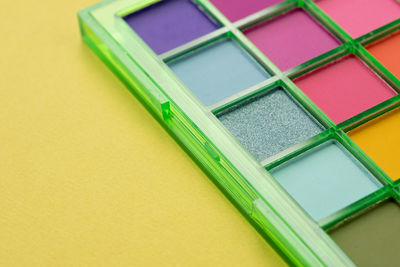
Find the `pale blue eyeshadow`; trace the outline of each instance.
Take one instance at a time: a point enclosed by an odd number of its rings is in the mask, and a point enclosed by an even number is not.
[[[208,106],[213,104],[261,82],[270,77],[270,75],[236,43],[230,39],[224,39],[214,44],[204,47],[167,64],[183,82],[204,104]]]
[[[376,191],[382,186],[366,168],[360,163],[339,143],[335,141],[330,141],[299,156],[276,168],[270,171],[272,175],[287,191],[311,216],[314,220],[318,221],[342,209]]]

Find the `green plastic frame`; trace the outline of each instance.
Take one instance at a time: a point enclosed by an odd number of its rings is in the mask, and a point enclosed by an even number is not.
[[[218,30],[164,54],[157,56],[123,20],[124,16],[157,2],[157,0],[112,0],[103,2],[83,10],[78,15],[83,39],[90,47],[141,101],[155,117],[186,150],[193,159],[203,168],[261,234],[274,244],[278,251],[291,264],[313,266],[355,266],[325,231],[338,226],[342,221],[388,198],[400,199],[399,182],[395,182],[368,157],[345,133],[350,130],[380,115],[400,106],[400,94],[338,125],[332,122],[292,81],[292,79],[352,53],[360,58],[398,92],[400,92],[400,81],[367,51],[364,46],[392,33],[400,29],[400,19],[354,40],[310,0],[288,0],[233,23],[228,20],[207,0],[197,0],[193,1],[222,27]],[[306,151],[331,139],[338,141],[345,147],[381,181],[384,187],[377,192],[363,199],[319,222],[314,222],[309,216],[282,188],[267,171],[272,168]],[[324,132],[273,157],[261,162],[255,160],[220,122],[215,115],[219,112],[253,96],[278,86],[284,88],[309,113],[326,128]],[[208,44],[225,36],[233,38],[271,74],[271,78],[234,96],[209,107],[204,106],[174,74],[164,62]],[[287,71],[282,72],[245,37],[241,31],[254,24],[281,14],[295,8],[303,8],[340,40],[342,45],[320,56]]]

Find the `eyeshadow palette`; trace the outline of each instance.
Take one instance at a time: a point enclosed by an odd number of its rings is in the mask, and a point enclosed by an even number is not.
[[[400,248],[400,166],[398,158],[400,151],[400,3],[396,0],[251,0],[247,1],[231,0],[109,0],[80,11],[78,15],[83,39],[192,157],[220,187],[245,216],[291,265],[308,266],[398,266],[397,252]]]

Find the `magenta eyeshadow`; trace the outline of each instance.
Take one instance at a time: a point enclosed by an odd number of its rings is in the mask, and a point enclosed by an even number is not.
[[[339,45],[339,41],[305,11],[299,8],[270,20],[263,22],[245,30],[244,33],[269,59],[283,71],[287,70],[331,50]]]

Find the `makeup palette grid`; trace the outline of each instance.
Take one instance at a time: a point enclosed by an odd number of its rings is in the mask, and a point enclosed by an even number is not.
[[[171,0],[159,1],[116,0],[107,1],[81,11],[79,17],[83,39],[94,50],[212,178],[246,217],[290,264],[316,266],[396,266],[400,264],[397,254],[400,248],[400,72],[400,2],[393,0],[289,0],[285,1],[273,0]]]

